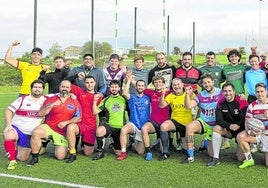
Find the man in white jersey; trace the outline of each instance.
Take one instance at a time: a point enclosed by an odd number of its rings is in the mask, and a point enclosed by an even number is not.
[[[40,80],[35,80],[31,85],[31,94],[27,96],[25,95],[18,98],[13,102],[9,106],[6,110],[5,113],[6,127],[4,131],[4,145],[6,153],[8,157],[9,163],[7,167],[8,170],[14,170],[17,164],[16,159],[23,161],[27,160],[31,151],[30,142],[30,137],[34,128],[41,124],[42,118],[41,116],[38,116],[38,112],[46,99],[43,95],[43,93],[45,86],[44,82]],[[16,142],[18,146],[18,150],[16,150]]]
[[[255,163],[250,151],[250,143],[253,144],[262,144],[262,151],[265,152],[265,163],[268,168],[268,102],[266,86],[264,83],[257,83],[255,87],[255,91],[257,99],[258,100],[254,101],[248,106],[246,114],[245,129],[244,131],[240,132],[237,136],[238,145],[241,150],[243,154],[244,155],[238,156],[238,160],[242,160],[245,159],[241,165],[238,167],[241,169],[252,166],[254,166],[254,162]],[[248,127],[248,120],[252,118],[253,118],[261,120],[265,126],[265,131],[263,132],[259,132],[252,130],[251,131]]]

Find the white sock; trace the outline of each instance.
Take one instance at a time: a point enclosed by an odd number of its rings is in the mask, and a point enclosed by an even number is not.
[[[251,160],[252,158],[251,152],[248,152],[244,153],[244,155],[246,159],[247,160]]]
[[[121,152],[126,152],[126,148],[121,148]]]
[[[213,157],[219,159],[219,154],[221,146],[221,135],[219,133],[215,132],[213,132],[212,137],[212,141],[213,153]]]

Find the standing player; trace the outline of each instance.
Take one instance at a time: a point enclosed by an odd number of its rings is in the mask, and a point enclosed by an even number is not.
[[[95,80],[93,76],[89,76],[85,77],[85,86],[86,90],[82,89],[82,88],[75,85],[72,85],[71,90],[71,92],[77,96],[77,100],[78,100],[81,106],[82,112],[82,121],[76,124],[72,124],[68,125],[67,130],[67,139],[69,143],[69,157],[66,162],[68,163],[72,163],[76,158],[76,151],[75,144],[77,135],[78,137],[82,136],[82,141],[84,148],[84,154],[87,156],[91,155],[94,151],[94,147],[95,141],[97,124],[96,115],[93,114],[92,109],[94,97],[95,91],[94,93],[94,88],[96,84]],[[100,100],[102,99],[102,95],[97,94],[95,94],[100,96],[99,99]]]
[[[216,124],[214,128],[213,127],[212,141],[213,153],[213,157],[207,164],[208,168],[216,165],[220,163],[219,158],[221,139],[222,136],[230,138],[236,138],[239,133],[240,132],[244,130],[245,116],[248,104],[246,100],[241,100],[240,97],[235,95],[234,86],[230,83],[225,83],[222,88],[223,92],[224,98],[218,102],[216,112]],[[239,155],[239,150],[237,147],[237,155]]]
[[[242,169],[248,167],[253,166],[255,162],[251,154],[250,149],[250,143],[253,144],[262,144],[262,149],[265,153],[265,163],[268,168],[268,102],[266,86],[264,83],[257,83],[255,87],[255,89],[257,100],[249,104],[246,114],[246,117],[245,130],[239,133],[237,137],[237,139],[239,147],[242,151],[244,156],[240,156],[239,160],[241,160],[245,159],[241,165],[238,167]],[[250,119],[253,118],[261,120],[265,126],[265,132],[263,133],[257,132],[253,130],[248,129],[248,120]]]
[[[39,79],[43,80],[46,83],[48,83],[48,92],[51,93],[58,93],[59,91],[59,87],[62,80],[68,75],[69,69],[69,65],[65,64],[65,62],[64,58],[60,56],[56,56],[54,59],[54,62],[55,70],[52,72],[47,73],[47,70],[44,69],[40,72]]]
[[[45,86],[44,82],[40,80],[35,80],[31,85],[31,94],[28,96],[22,96],[18,98],[13,102],[10,105],[5,111],[6,127],[4,131],[4,145],[6,153],[8,157],[9,163],[7,167],[8,170],[14,170],[17,164],[16,159],[23,161],[27,160],[30,154],[30,137],[34,128],[41,124],[42,116],[39,116],[38,113],[40,109],[46,98],[43,95],[43,93]],[[16,142],[18,146],[18,151],[16,148]],[[13,113],[15,115],[12,117]]]
[[[117,158],[117,160],[124,160],[127,156],[126,150],[127,142],[127,135],[130,134],[134,135],[134,138],[136,142],[134,146],[135,149],[138,154],[143,154],[144,152],[144,145],[142,140],[141,129],[144,124],[148,121],[150,114],[150,98],[146,95],[144,95],[144,91],[146,87],[145,81],[141,80],[136,81],[136,86],[137,94],[129,94],[129,89],[132,78],[133,79],[132,75],[130,71],[128,71],[126,77],[127,81],[124,88],[123,93],[123,95],[127,101],[130,112],[129,122],[122,127],[120,135],[121,150],[121,154]]]
[[[103,72],[94,66],[94,58],[92,54],[85,54],[83,57],[83,65],[79,66],[74,68],[68,72],[68,76],[65,79],[69,80],[74,84],[83,88],[84,89],[86,89],[84,85],[84,80],[86,76],[93,76],[96,82],[95,91],[103,95],[104,96],[106,92],[107,88]]]
[[[41,64],[42,54],[43,53],[42,49],[37,47],[32,49],[31,56],[31,63],[27,62],[23,62],[12,58],[11,56],[13,48],[21,43],[17,40],[15,40],[10,46],[7,51],[5,57],[5,61],[13,67],[21,71],[22,83],[20,90],[20,95],[26,95],[30,94],[31,90],[30,86],[33,81],[37,79],[38,79],[39,75],[43,68],[47,68]]]
[[[120,82],[117,80],[112,80],[109,85],[110,91],[110,96],[102,100],[100,104],[97,107],[97,101],[99,100],[99,96],[97,94],[94,98],[93,105],[93,114],[96,115],[105,110],[107,115],[108,115],[107,120],[107,122],[101,122],[101,124],[97,129],[96,133],[97,143],[97,151],[95,155],[94,155],[92,159],[94,160],[98,160],[104,157],[104,153],[102,148],[103,146],[103,138],[106,138],[110,136],[113,138],[114,142],[114,151],[118,157],[121,153],[120,136],[120,131],[123,126],[125,123],[125,114],[126,102],[124,98],[120,95]]]
[[[32,135],[31,139],[32,159],[27,162],[26,166],[32,166],[39,162],[38,161],[39,152],[41,145],[41,140],[44,139],[52,138],[53,142],[55,146],[55,157],[60,160],[62,160],[66,157],[67,153],[68,142],[66,138],[66,134],[67,126],[73,123],[77,123],[81,121],[81,111],[79,101],[75,100],[70,97],[71,83],[67,80],[63,80],[60,85],[59,94],[53,97],[48,98],[43,105],[38,114],[42,116],[45,116],[45,120],[44,124],[40,125],[34,129]]]
[[[181,163],[186,164],[194,161],[194,134],[198,133],[199,134],[205,134],[205,137],[208,141],[209,139],[208,152],[211,157],[213,155],[212,151],[211,138],[214,125],[215,127],[216,118],[215,114],[216,108],[218,102],[222,96],[221,89],[214,87],[213,77],[209,74],[205,74],[201,76],[201,83],[204,90],[195,96],[193,100],[190,98],[193,92],[191,87],[185,88],[187,94],[185,101],[185,107],[190,109],[198,105],[200,109],[200,117],[190,123],[186,127],[186,135],[187,151],[188,157]]]

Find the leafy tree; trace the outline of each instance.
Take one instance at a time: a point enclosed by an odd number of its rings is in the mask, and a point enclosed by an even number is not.
[[[246,54],[245,49],[245,47],[239,47],[239,52],[242,54]]]
[[[174,55],[179,55],[181,52],[180,48],[176,46],[175,46],[172,53]]]
[[[109,56],[112,52],[112,47],[109,43],[105,42],[100,43],[98,42],[94,42],[95,53],[95,57],[94,58],[96,59]],[[89,41],[85,43],[82,48],[81,56],[82,56],[87,53],[90,53],[91,51],[91,47],[92,43],[93,42]]]
[[[64,50],[63,52],[62,46],[60,46],[58,42],[54,42],[56,43],[53,43],[51,48],[49,50],[49,57],[52,58],[53,58],[57,56],[63,56],[64,54]]]

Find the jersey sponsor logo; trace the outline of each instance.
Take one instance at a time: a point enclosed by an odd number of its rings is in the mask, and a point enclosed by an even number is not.
[[[116,103],[114,103],[112,107],[112,112],[117,112],[122,110],[122,106],[121,108],[120,104]]]

